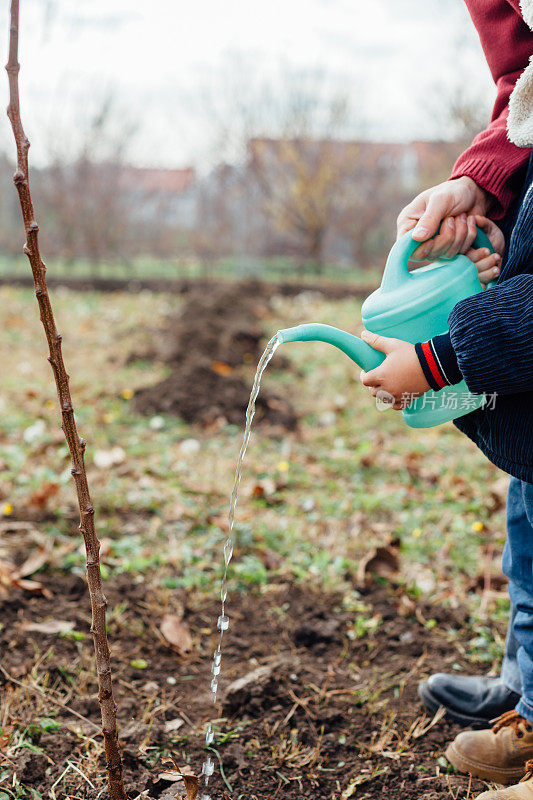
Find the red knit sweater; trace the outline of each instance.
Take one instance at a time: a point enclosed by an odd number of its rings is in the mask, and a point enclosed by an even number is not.
[[[453,169],[451,179],[466,175],[496,198],[490,216],[496,219],[501,218],[520,191],[531,149],[518,147],[508,140],[506,127],[509,97],[519,76],[527,65],[533,52],[533,33],[523,20],[519,0],[465,0],[470,14],[478,32],[485,55],[497,88],[497,97],[489,126],[475,138],[472,144],[458,159]]]

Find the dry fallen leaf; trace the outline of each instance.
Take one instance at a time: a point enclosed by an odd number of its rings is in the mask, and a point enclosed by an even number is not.
[[[34,526],[32,522],[21,521],[11,520],[7,519],[0,522],[0,533],[10,533],[20,531],[30,532],[38,534],[38,530]]]
[[[398,572],[399,566],[398,547],[397,542],[392,542],[386,547],[381,546],[374,548],[360,561],[356,578],[358,584],[365,584],[369,574],[375,574],[388,579],[394,578]]]
[[[14,586],[33,593],[41,594],[48,599],[51,599],[53,595],[43,584],[37,581],[31,580],[21,577],[19,572],[11,563],[4,561],[0,561],[0,593],[6,594],[9,589]]]
[[[14,585],[31,593],[40,594],[47,599],[51,599],[53,597],[53,593],[40,582],[22,578],[16,578],[13,582]]]
[[[4,589],[11,586],[16,575],[13,565],[8,562],[0,560],[0,586]]]
[[[74,630],[75,626],[75,623],[71,621],[54,619],[44,622],[27,622],[22,624],[21,629],[27,631],[33,631],[48,634],[54,634]]]
[[[56,496],[59,490],[59,484],[54,482],[45,481],[31,496],[29,500],[30,505],[34,505],[41,510],[45,509],[50,499]]]
[[[414,614],[416,610],[416,603],[410,598],[406,595],[401,595],[396,604],[397,610],[400,616],[405,617],[410,616]]]
[[[223,362],[217,361],[213,361],[211,365],[212,368],[215,373],[221,376],[227,376],[231,374],[234,370],[231,366]]]
[[[180,768],[172,757],[163,760],[163,765],[167,768],[165,772],[160,773],[158,777],[162,780],[174,781],[181,780],[184,782],[187,794],[187,800],[196,800],[198,792],[199,779],[193,772],[191,768],[187,765]]]
[[[184,782],[187,794],[187,800],[195,800],[198,794],[198,776],[182,774],[182,778]]]
[[[343,792],[341,796],[341,800],[347,800],[355,795],[358,786],[363,784],[385,771],[386,770],[380,770],[382,771],[374,772],[362,773],[351,780],[349,785],[347,787]]]
[[[0,733],[0,751],[6,750],[10,742],[12,734],[14,730],[14,725],[5,725],[2,729]]]
[[[18,567],[16,571],[19,577],[26,577],[33,574],[48,562],[50,553],[47,548],[43,546],[41,546],[33,553]]]
[[[185,654],[191,652],[192,648],[192,639],[189,627],[180,615],[176,614],[166,614],[163,619],[160,626],[160,630],[166,641],[181,654]]]
[[[276,485],[275,481],[269,478],[267,478],[260,481],[254,485],[251,491],[251,496],[255,499],[267,498],[275,494],[276,490]]]
[[[176,718],[165,722],[165,732],[171,732],[177,730],[184,725],[184,720],[180,718]]]
[[[100,469],[104,469],[112,467],[125,462],[126,458],[126,453],[123,448],[116,446],[108,450],[95,450],[93,457],[93,462],[96,467]]]

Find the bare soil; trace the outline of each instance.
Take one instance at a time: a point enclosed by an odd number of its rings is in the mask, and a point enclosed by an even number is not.
[[[251,282],[231,285],[225,284],[209,288],[209,292],[199,289],[190,292],[179,315],[169,320],[167,327],[159,332],[157,347],[140,355],[144,358],[154,358],[169,364],[171,371],[170,376],[156,384],[137,391],[134,400],[135,409],[141,414],[150,415],[161,413],[176,415],[188,422],[209,425],[228,422],[241,425],[248,401],[250,389],[249,377],[243,369],[257,363],[265,343],[261,321],[268,313],[268,296],[265,285]],[[257,402],[257,420],[291,430],[296,427],[296,414],[287,400],[263,390]],[[282,368],[286,361],[278,358],[273,368]]]
[[[205,724],[213,717],[218,732],[213,757],[218,767],[210,785],[211,797],[253,800],[311,798],[318,800],[393,798],[434,800],[471,797],[483,785],[447,771],[437,760],[459,727],[426,715],[417,697],[417,683],[433,670],[472,669],[462,655],[467,621],[463,610],[454,611],[407,599],[400,588],[378,582],[362,588],[363,622],[373,619],[375,630],[356,639],[355,612],[347,612],[341,597],[286,584],[273,586],[261,595],[232,595],[228,606],[232,625],[225,639],[220,705],[213,707],[209,690],[211,658],[216,642],[216,601],[194,601],[183,593],[123,575],[105,582],[109,605],[109,624],[127,788],[131,797],[160,798],[185,796],[179,785],[160,779],[162,757],[171,753],[177,763],[199,771],[205,755],[203,748]],[[92,723],[99,723],[85,582],[81,577],[59,574],[41,577],[53,596],[51,600],[14,589],[0,600],[1,710],[0,772],[7,771],[43,797],[105,799],[101,737]],[[180,655],[167,644],[158,627],[166,613],[182,613],[192,633],[193,649],[189,655]],[[76,631],[87,634],[85,639],[25,630],[27,624],[51,619],[70,621]],[[264,666],[247,684],[228,692],[229,684]],[[45,732],[37,721],[52,716],[61,726]],[[87,719],[81,720],[50,701],[54,698]],[[45,692],[44,696],[30,690],[33,685]]]
[[[51,289],[60,286],[75,291],[122,292],[136,293],[142,291],[173,294],[186,294],[192,291],[210,292],[213,288],[218,289],[238,284],[234,279],[222,280],[214,278],[185,278],[176,280],[161,278],[119,278],[75,277],[47,275],[47,284]],[[262,294],[274,294],[290,297],[309,291],[317,292],[329,299],[344,299],[349,295],[363,300],[377,287],[371,282],[329,283],[323,280],[316,282],[310,280],[305,282],[289,281],[254,282],[260,287]],[[33,280],[31,275],[1,275],[0,286],[15,286],[33,289]]]

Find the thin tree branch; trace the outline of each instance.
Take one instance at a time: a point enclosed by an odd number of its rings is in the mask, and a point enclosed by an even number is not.
[[[6,67],[9,81],[9,105],[7,111],[13,131],[17,152],[17,168],[13,179],[18,192],[27,241],[23,248],[31,266],[40,314],[49,349],[49,361],[53,370],[62,416],[62,427],[72,458],[72,474],[75,482],[80,514],[80,531],[83,535],[87,558],[87,577],[92,609],[91,631],[94,643],[101,713],[108,774],[110,800],[127,800],[123,782],[122,766],[116,722],[116,704],[114,699],[109,650],[106,631],[106,599],[103,593],[99,557],[100,543],[96,535],[94,521],[94,509],[91,501],[84,461],[85,442],[78,436],[69,387],[69,377],[66,371],[61,350],[61,336],[57,331],[47,288],[45,274],[46,270],[39,251],[38,234],[39,228],[35,220],[29,183],[28,152],[30,144],[24,132],[20,115],[18,46],[19,24],[19,0],[11,0],[10,19],[9,56]]]

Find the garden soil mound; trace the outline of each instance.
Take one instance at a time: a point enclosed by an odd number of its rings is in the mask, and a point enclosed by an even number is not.
[[[259,283],[216,285],[210,291],[194,290],[189,293],[179,316],[170,320],[167,329],[160,332],[157,351],[147,354],[168,364],[171,370],[170,376],[157,384],[137,391],[134,400],[135,409],[146,416],[161,413],[179,416],[188,422],[209,425],[220,421],[241,424],[248,402],[251,386],[251,368],[257,364],[265,343],[261,322],[268,316],[268,301],[265,288]],[[296,415],[287,400],[273,395],[263,389],[257,401],[257,420],[291,429],[296,427]],[[285,363],[276,356],[275,368]]]
[[[187,766],[197,775],[202,766],[205,724],[212,718],[217,732],[211,755],[217,767],[209,788],[213,800],[331,800],[393,798],[397,800],[467,800],[484,785],[447,771],[442,752],[459,728],[424,712],[417,696],[417,683],[432,670],[473,669],[463,658],[469,633],[464,613],[406,600],[398,587],[373,584],[363,589],[360,609],[347,612],[341,597],[285,583],[270,587],[268,594],[232,595],[229,610],[231,625],[225,639],[219,704],[213,707],[209,689],[212,654],[217,642],[215,602],[193,601],[180,591],[133,580],[127,574],[107,580],[108,619],[126,782],[130,798],[150,800],[185,796],[182,784],[163,779],[163,758],[171,755],[179,767]],[[13,775],[27,791],[16,796],[105,799],[104,760],[99,715],[85,581],[80,576],[40,574],[53,600],[15,590],[0,598],[0,629],[2,721],[0,765],[6,787],[13,787]],[[166,614],[179,614],[192,634],[192,651],[180,655],[161,634],[161,621]],[[67,620],[76,634],[31,629],[32,624],[52,621]],[[353,625],[357,615],[371,625]],[[73,716],[66,708],[80,713],[85,719]]]

